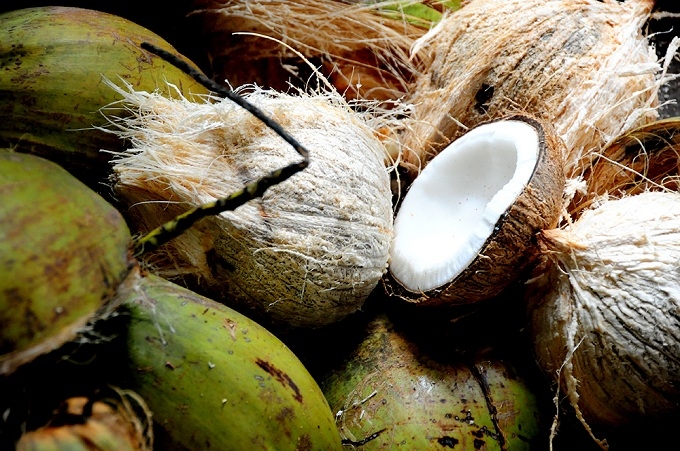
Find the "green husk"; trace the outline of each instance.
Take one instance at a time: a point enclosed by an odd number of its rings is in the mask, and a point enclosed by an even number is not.
[[[342,366],[322,380],[321,385],[334,412],[345,443],[359,446],[363,449],[435,449],[452,448],[457,449],[514,450],[529,449],[539,435],[539,411],[537,399],[524,379],[514,370],[512,365],[488,350],[481,350],[469,359],[461,355],[449,354],[448,360],[430,353],[392,323],[386,315],[379,315],[369,326],[366,337]]]
[[[0,149],[0,283],[0,375],[11,373],[19,366],[32,360],[37,356],[55,349],[88,327],[88,322],[105,315],[114,306],[111,302],[119,285],[127,276],[133,263],[128,253],[131,238],[124,220],[117,210],[59,166],[36,156]]]
[[[149,275],[139,280],[138,286],[124,297],[124,305],[131,315],[127,330],[128,366],[131,374],[130,387],[144,399],[153,413],[157,429],[156,439],[161,449],[191,449],[248,450],[265,449],[288,450],[330,450],[342,448],[329,406],[315,381],[295,355],[279,340],[253,321],[224,306],[155,276]]]
[[[139,48],[140,42],[147,41],[169,51],[176,52],[167,42],[152,32],[121,17],[87,9],[60,7],[37,7],[13,11],[0,15],[0,115],[4,118],[0,123],[0,144],[44,156],[61,164],[95,189],[100,189],[110,155],[99,150],[123,151],[125,143],[116,136],[95,128],[107,126],[108,122],[100,110],[106,106],[108,115],[128,115],[126,111],[111,104],[123,98],[104,82],[105,77],[119,84],[124,80],[138,90],[153,91],[158,90],[169,96],[175,97],[206,93],[206,89],[167,62]]]

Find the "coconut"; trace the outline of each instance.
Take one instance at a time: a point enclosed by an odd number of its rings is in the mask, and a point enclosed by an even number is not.
[[[561,210],[564,179],[561,162],[563,145],[550,129],[533,119],[521,115],[479,126],[452,143],[430,162],[410,187],[396,215],[394,230],[395,236],[390,251],[389,270],[395,292],[409,301],[427,305],[472,303],[495,296],[516,279],[537,254],[535,235],[539,230],[556,227]]]
[[[135,275],[135,263],[129,251],[132,241],[128,228],[122,216],[116,209],[58,165],[36,156],[3,149],[0,155],[0,275],[0,376],[12,373],[22,365],[32,361],[38,356],[54,350],[91,329],[91,323],[99,318],[108,316],[117,306],[114,297],[121,286],[126,286]]]
[[[405,163],[415,175],[424,163],[467,129],[485,121],[515,112],[531,114],[552,124],[568,149],[564,157],[565,173],[569,179],[578,176],[589,162],[593,151],[625,131],[656,119],[657,89],[662,82],[657,76],[660,69],[655,52],[641,32],[654,3],[650,0],[629,0],[625,2],[585,0],[549,1],[537,0],[476,0],[446,18],[417,47],[434,52],[434,62],[422,72],[408,101],[416,106],[403,137]]]
[[[330,407],[317,383],[293,352],[273,334],[252,320],[225,306],[151,274],[139,279],[136,288],[121,295],[124,308],[129,314],[119,316],[125,323],[122,334],[125,360],[121,364],[126,374],[122,381],[142,397],[153,414],[157,433],[155,442],[158,449],[199,449],[236,450],[259,449],[304,450],[342,450],[341,440]]]
[[[385,273],[392,232],[392,211],[389,175],[384,163],[386,148],[370,127],[371,114],[359,115],[350,110],[339,95],[294,96],[255,89],[241,92],[247,100],[267,113],[312,153],[310,167],[268,190],[263,197],[230,212],[206,219],[145,259],[159,274],[175,278],[179,276],[197,290],[273,321],[296,326],[319,326],[331,323],[357,310]],[[300,159],[296,151],[249,113],[229,101],[199,104],[181,100],[170,100],[155,94],[131,91],[124,94],[137,116],[119,123],[121,136],[131,140],[131,148],[117,157],[114,168],[116,193],[130,208],[129,215],[137,230],[149,230],[190,208],[226,196],[263,175]]]
[[[520,365],[503,353],[486,348],[471,351],[468,356],[454,352],[455,344],[440,342],[445,352],[434,351],[437,343],[415,338],[418,334],[381,313],[372,320],[364,334],[364,338],[341,365],[321,378],[321,386],[336,416],[336,422],[346,445],[365,450],[386,449],[452,449],[479,450],[531,449],[539,443],[541,414],[537,399]]]
[[[0,145],[39,155],[57,162],[97,191],[101,190],[108,174],[110,154],[99,152],[103,148],[122,151],[126,144],[115,136],[99,129],[108,123],[101,110],[106,107],[108,114],[125,114],[114,103],[122,98],[105,83],[103,77],[117,82],[121,79],[141,90],[162,92],[167,96],[205,94],[206,90],[190,77],[168,63],[140,48],[141,42],[149,42],[177,55],[173,47],[159,36],[147,29],[121,17],[89,9],[47,6],[15,10],[0,15],[0,110],[3,119],[0,123]],[[168,90],[168,82],[176,88]]]
[[[426,5],[418,1],[403,6],[396,2],[345,2],[334,0],[274,1],[261,1],[236,2],[221,0],[195,0],[190,17],[197,21],[204,35],[215,80],[228,82],[236,86],[247,83],[255,83],[280,90],[287,89],[290,78],[305,86],[309,81],[304,74],[309,68],[301,61],[300,55],[321,62],[321,69],[339,91],[349,98],[395,100],[406,95],[422,58],[409,59],[409,51],[415,40],[424,34],[429,23],[441,16],[442,5]],[[418,5],[423,11],[403,11]],[[266,40],[262,35],[276,40]]]
[[[585,211],[577,221],[565,228],[543,231],[540,239],[545,251],[545,264],[538,269],[529,294],[532,333],[538,362],[545,372],[555,380],[569,400],[583,424],[604,427],[628,426],[642,419],[658,419],[677,410],[680,399],[680,273],[677,268],[680,257],[680,194],[673,192],[644,192],[636,195],[602,202],[597,208]]]

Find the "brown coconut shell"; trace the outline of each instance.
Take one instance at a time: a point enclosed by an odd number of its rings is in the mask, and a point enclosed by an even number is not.
[[[386,279],[387,291],[411,303],[427,306],[458,305],[470,304],[493,297],[499,294],[512,283],[518,280],[520,276],[539,254],[536,238],[537,234],[542,230],[556,227],[563,208],[562,195],[565,183],[562,162],[564,145],[551,128],[545,124],[527,116],[510,116],[506,120],[521,120],[534,127],[539,136],[539,154],[534,172],[523,191],[498,221],[491,236],[487,240],[474,260],[464,271],[444,286],[425,292],[412,292],[403,287],[390,273]]]
[[[680,277],[676,266],[680,256],[680,194],[666,192],[646,192],[604,202],[596,208],[585,211],[578,220],[567,228],[543,231],[540,238],[545,258],[544,265],[539,266],[528,294],[530,318],[535,354],[539,365],[566,396],[584,425],[609,429],[628,427],[642,420],[657,421],[678,410],[680,399],[680,322],[677,312],[680,308]]]
[[[659,65],[654,50],[640,31],[655,3],[651,0],[629,0],[625,2],[586,0],[549,1],[539,0],[476,0],[442,21],[437,30],[418,46],[434,54],[433,63],[420,75],[409,101],[416,106],[408,128],[403,137],[405,165],[415,174],[430,158],[467,129],[483,122],[515,112],[530,114],[552,124],[566,145],[565,172],[568,178],[580,175],[595,150],[627,130],[654,120],[657,116],[656,112]]]

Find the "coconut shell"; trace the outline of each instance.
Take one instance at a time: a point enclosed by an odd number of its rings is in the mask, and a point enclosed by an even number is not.
[[[160,274],[170,277],[182,276],[195,289],[273,322],[295,326],[316,327],[334,322],[359,309],[385,272],[392,233],[392,212],[389,176],[384,164],[385,148],[364,117],[351,111],[338,95],[300,97],[256,90],[245,98],[266,112],[311,152],[309,167],[233,212],[207,218],[145,260]],[[128,94],[128,100],[140,116],[121,124],[121,136],[130,138],[133,146],[118,158],[115,165],[115,189],[120,199],[130,206],[129,215],[137,230],[150,230],[191,207],[228,195],[269,172],[299,160],[299,154],[249,113],[227,100],[215,104],[175,101],[140,92]]]
[[[136,288],[123,296],[123,309],[128,312],[125,330],[126,361],[124,365],[130,373],[126,384],[143,398],[152,412],[157,431],[156,440],[157,449],[284,450],[341,450],[341,442],[330,408],[318,385],[297,357],[277,338],[255,322],[227,307],[153,275],[148,275],[138,280]]]
[[[539,268],[529,293],[532,334],[538,363],[549,377],[553,378],[566,395],[584,424],[609,428],[633,425],[636,421],[659,419],[676,410],[680,399],[680,320],[677,313],[680,308],[680,276],[677,263],[680,258],[680,194],[665,192],[645,192],[640,194],[604,202],[596,208],[585,211],[576,222],[564,229],[545,230],[540,237],[545,251],[545,265]]]
[[[100,150],[123,151],[125,143],[116,136],[97,128],[109,124],[101,110],[106,108],[107,114],[124,116],[130,114],[116,103],[123,98],[104,81],[104,77],[118,84],[129,83],[139,90],[158,91],[169,97],[189,96],[208,92],[201,85],[168,63],[140,48],[140,43],[146,41],[173,53],[177,53],[165,40],[147,29],[121,17],[87,9],[63,7],[35,7],[8,12],[0,15],[0,112],[3,119],[0,123],[0,145],[39,155],[57,162],[97,191],[101,190],[110,168],[107,162],[112,155]]]
[[[437,30],[418,46],[434,54],[434,61],[420,76],[408,101],[416,106],[404,136],[405,163],[414,173],[445,146],[466,130],[482,122],[515,112],[533,115],[552,124],[566,145],[565,172],[568,178],[578,176],[601,146],[628,130],[656,119],[657,89],[660,83],[656,75],[661,70],[655,52],[641,32],[654,3],[650,0],[629,0],[625,2],[586,0],[548,1],[540,0],[476,0],[442,21]]]
[[[0,376],[14,372],[20,366],[40,355],[56,349],[88,328],[88,323],[107,314],[116,306],[113,300],[118,288],[131,272],[134,262],[129,253],[131,238],[125,221],[117,210],[59,166],[36,156],[1,150],[0,156],[0,275]]]
[[[520,120],[529,124],[537,131],[539,138],[539,152],[535,169],[525,188],[513,204],[499,219],[492,234],[486,241],[476,257],[463,272],[441,287],[425,292],[413,292],[408,290],[390,274],[386,281],[388,291],[410,302],[425,306],[451,306],[469,304],[491,298],[499,294],[512,283],[518,280],[522,274],[539,254],[536,237],[541,230],[556,227],[563,208],[562,194],[564,189],[565,180],[561,161],[565,146],[549,126],[526,116],[513,116],[504,119],[511,120]]]
[[[417,341],[402,327],[398,327],[382,313],[369,324],[364,339],[341,366],[322,378],[321,386],[336,416],[336,421],[347,446],[352,445],[364,450],[393,449],[469,449],[481,450],[530,449],[538,444],[536,440],[540,435],[540,414],[536,397],[522,375],[511,362],[486,349],[471,357],[449,352],[445,356],[429,352],[430,348]],[[451,351],[454,346],[445,346]]]

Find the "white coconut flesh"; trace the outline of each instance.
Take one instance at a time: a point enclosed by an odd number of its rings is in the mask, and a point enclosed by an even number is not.
[[[518,120],[507,120],[485,124],[472,130],[451,144],[430,161],[413,183],[403,201],[395,220],[395,233],[390,256],[390,273],[403,287],[412,292],[425,292],[442,286],[453,280],[473,262],[495,231],[497,223],[524,190],[533,174],[539,159],[540,140],[536,129],[528,123]]]

